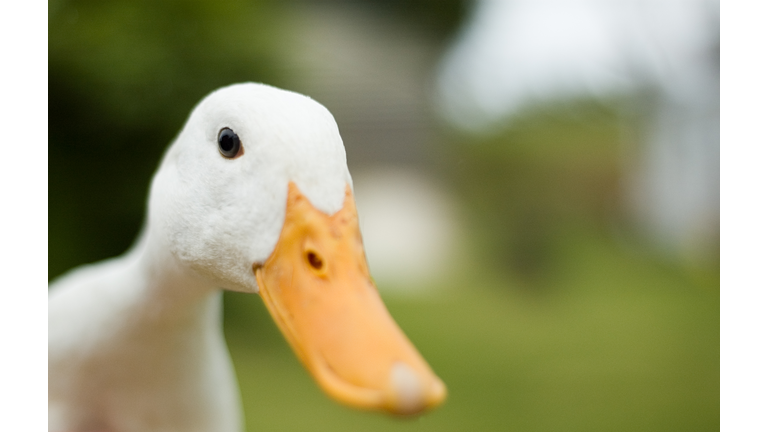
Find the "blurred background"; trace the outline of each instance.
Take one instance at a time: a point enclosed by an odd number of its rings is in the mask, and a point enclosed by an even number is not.
[[[719,431],[719,2],[443,0],[271,1],[258,0],[182,1],[49,1],[49,280],[75,266],[121,254],[129,247],[141,228],[150,179],[165,150],[198,100],[219,86],[246,81],[263,82],[309,95],[334,113],[347,149],[371,271],[393,316],[448,386],[449,397],[444,407],[420,417],[401,419],[350,410],[326,399],[293,356],[256,295],[225,293],[225,330],[240,383],[248,431],[333,430]]]

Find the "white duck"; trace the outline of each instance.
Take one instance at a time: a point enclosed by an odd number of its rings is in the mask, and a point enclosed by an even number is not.
[[[134,247],[123,256],[73,270],[52,284],[49,297],[49,431],[198,431],[225,432],[242,430],[242,416],[237,386],[221,328],[221,289],[259,293],[290,345],[321,387],[333,398],[356,407],[411,414],[438,405],[445,397],[445,387],[389,316],[370,278],[362,246],[344,148],[332,115],[324,107],[305,96],[259,84],[236,84],[213,92],[194,109],[181,132],[170,147],[152,181],[146,225]]]

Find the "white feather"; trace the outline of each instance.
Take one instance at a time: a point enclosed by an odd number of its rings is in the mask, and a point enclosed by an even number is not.
[[[76,269],[51,284],[49,298],[49,431],[237,431],[242,429],[242,415],[234,373],[221,330],[220,288],[250,292],[258,291],[251,265],[266,260],[274,248],[284,221],[288,182],[293,180],[315,207],[331,215],[342,207],[346,185],[351,183],[344,149],[334,118],[325,108],[308,97],[260,84],[246,83],[222,88],[209,95],[193,110],[184,128],[169,148],[152,182],[147,220],[137,244],[122,257]],[[227,126],[239,135],[245,153],[237,159],[226,159],[218,152],[218,131]]]

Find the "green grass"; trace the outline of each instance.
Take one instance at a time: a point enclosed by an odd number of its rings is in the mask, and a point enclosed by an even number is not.
[[[573,233],[557,243],[561,261],[557,271],[539,282],[541,290],[522,289],[517,279],[478,267],[445,286],[436,297],[407,299],[383,295],[392,314],[449,388],[447,403],[433,412],[414,418],[392,418],[380,413],[360,412],[339,405],[324,396],[292,354],[256,296],[226,294],[225,328],[240,383],[249,431],[382,431],[386,430],[451,431],[706,431],[719,429],[719,275],[715,272],[693,271],[672,267],[616,245],[611,239],[594,233]]]

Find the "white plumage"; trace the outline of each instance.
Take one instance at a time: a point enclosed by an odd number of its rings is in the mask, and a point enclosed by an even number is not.
[[[152,182],[147,218],[138,242],[122,257],[75,269],[52,283],[49,296],[49,431],[237,431],[242,429],[242,417],[236,380],[221,330],[221,289],[258,293],[254,270],[271,256],[284,225],[289,184],[293,182],[315,208],[329,216],[343,208],[347,186],[351,184],[344,148],[333,115],[308,97],[264,85],[250,83],[233,85],[213,92],[194,109],[183,129],[168,150]],[[217,134],[225,127],[237,132],[245,152],[236,159],[224,158],[218,149]]]

